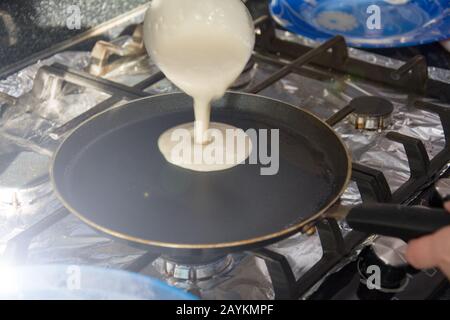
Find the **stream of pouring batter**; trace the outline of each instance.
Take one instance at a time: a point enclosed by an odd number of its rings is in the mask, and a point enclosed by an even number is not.
[[[210,124],[211,102],[222,97],[227,89],[237,78],[242,72],[252,53],[255,39],[252,20],[244,4],[239,0],[153,0],[151,5],[146,15],[144,27],[146,47],[153,59],[168,79],[193,98],[195,119],[194,126],[194,140],[196,144],[204,145],[211,142],[207,129],[215,128],[224,132],[225,127],[218,123]],[[167,131],[165,139],[160,139],[160,149],[168,161],[171,161],[167,154],[171,147],[167,135],[171,133]],[[203,165],[202,171],[207,171]]]
[[[248,46],[231,33],[220,30],[210,30],[198,29],[191,27],[188,34],[182,34],[172,38],[161,44],[159,52],[164,58],[161,67],[168,78],[194,99],[195,123],[195,142],[202,144],[207,142],[206,131],[209,127],[210,115],[210,103],[215,99],[222,97],[227,89],[241,73],[249,57],[251,50]]]

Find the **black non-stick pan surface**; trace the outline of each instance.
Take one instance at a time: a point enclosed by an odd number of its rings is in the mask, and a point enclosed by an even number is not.
[[[81,125],[62,143],[55,156],[51,172],[57,195],[71,211],[91,226],[103,232],[131,242],[164,248],[196,250],[201,249],[230,250],[272,243],[297,231],[308,221],[316,218],[338,199],[345,188],[350,174],[350,161],[345,147],[333,130],[313,115],[293,106],[261,96],[233,93],[228,93],[213,105],[212,121],[227,123],[243,129],[280,129],[279,172],[269,176],[261,175],[261,164],[244,164],[224,171],[203,173],[180,168],[168,163],[160,153],[157,142],[162,132],[174,126],[193,121],[192,99],[183,94],[169,94],[137,100],[103,113]]]

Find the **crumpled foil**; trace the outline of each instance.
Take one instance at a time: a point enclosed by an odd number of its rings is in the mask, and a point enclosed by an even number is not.
[[[50,137],[50,131],[107,98],[108,94],[72,86],[64,89],[64,94],[50,101],[41,101],[35,98],[31,92],[34,76],[41,66],[57,62],[76,69],[85,69],[89,62],[89,52],[65,52],[27,68],[0,82],[0,91],[19,98],[14,106],[0,102],[0,253],[4,252],[9,240],[38,221],[63,207],[52,192],[48,171],[52,155],[59,143]],[[444,147],[444,134],[438,116],[414,108],[406,95],[356,79],[336,75],[333,81],[321,82],[295,74],[291,74],[260,93],[299,106],[325,119],[346,105],[352,98],[362,95],[377,95],[390,99],[395,105],[392,126],[385,132],[358,132],[346,119],[337,125],[336,129],[348,146],[354,161],[383,171],[393,192],[408,179],[410,173],[406,155],[402,146],[387,139],[386,132],[391,130],[422,139],[431,158]],[[141,256],[144,252],[102,236],[70,214],[33,239],[28,252],[28,264],[84,264],[114,268],[124,268]],[[235,268],[211,282],[196,283],[204,299],[274,299],[274,293],[268,273],[263,261],[248,252],[235,257]],[[297,278],[301,276],[322,257],[322,250],[318,234],[310,236],[299,234],[273,245],[271,249],[286,256]],[[129,85],[134,85],[158,70],[146,56],[127,63],[106,75],[108,79]],[[402,62],[354,49],[349,50],[353,57],[386,66],[400,66]],[[274,66],[258,62],[252,70],[253,78],[249,86],[264,79],[278,69]],[[356,184],[352,181],[342,198],[344,204],[356,204],[362,201]],[[179,91],[169,80],[163,80],[145,90],[153,94]],[[450,71],[430,67],[430,76],[435,79],[450,82]],[[312,46],[317,44],[307,40],[282,31],[277,36]],[[151,265],[142,272],[154,276],[159,276]],[[130,38],[119,38],[116,43],[125,43]],[[343,225],[343,233],[348,232],[347,228]]]

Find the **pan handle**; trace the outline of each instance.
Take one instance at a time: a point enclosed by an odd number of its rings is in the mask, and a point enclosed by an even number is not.
[[[434,233],[440,229],[450,225],[450,214],[442,209],[432,209],[424,207],[414,207],[397,205],[376,204],[372,205],[365,205],[357,206],[351,209],[346,218],[347,222],[351,228],[358,231],[398,238],[408,241],[426,235]]]

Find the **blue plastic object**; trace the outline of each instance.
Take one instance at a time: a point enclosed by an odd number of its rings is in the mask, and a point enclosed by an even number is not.
[[[270,12],[274,19],[283,27],[292,32],[317,41],[325,41],[337,34],[343,35],[350,46],[374,48],[410,46],[450,39],[450,1],[446,0],[272,0],[270,4]]]
[[[123,271],[84,266],[47,265],[49,266],[5,267],[0,267],[0,300],[15,300],[19,299],[30,300],[195,300],[195,297],[183,291],[168,285],[156,279],[133,273]]]

